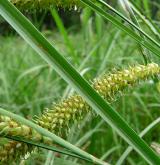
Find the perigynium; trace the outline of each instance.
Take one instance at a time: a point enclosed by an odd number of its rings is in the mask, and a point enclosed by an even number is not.
[[[152,141],[151,146],[158,154],[159,156],[160,154],[160,144],[155,142],[153,142]]]
[[[55,104],[50,108],[46,109],[41,116],[33,120],[37,123],[37,124],[60,136],[62,135],[62,131],[66,133],[68,129],[74,122],[84,118],[88,112],[93,112],[91,108],[87,103],[80,95],[75,94],[68,98],[57,104]],[[121,92],[125,89],[134,85],[141,80],[145,80],[152,76],[158,75],[160,72],[160,65],[153,63],[146,65],[140,65],[128,68],[120,71],[116,71],[113,73],[106,74],[99,78],[94,80],[92,86],[102,97],[108,101],[111,101],[114,96],[119,92]],[[35,141],[42,140],[42,142],[45,142],[43,137],[40,135],[31,131],[28,127],[15,123],[15,129],[13,126],[13,129],[1,120],[0,127],[0,131],[5,131],[11,135],[18,135],[23,137],[23,138],[35,140]],[[15,158],[19,158],[23,155],[28,152],[27,148],[24,152],[19,152],[17,151],[23,149],[25,144],[20,143],[16,143],[16,145],[10,145],[15,142],[10,141],[8,145],[7,150],[5,145],[1,147],[0,154],[0,158],[1,162],[10,161],[15,161],[14,153],[18,153],[20,154]],[[39,137],[33,139],[34,134]],[[12,119],[6,119],[12,123]],[[24,128],[28,130],[24,132]],[[19,148],[16,147],[18,144]]]

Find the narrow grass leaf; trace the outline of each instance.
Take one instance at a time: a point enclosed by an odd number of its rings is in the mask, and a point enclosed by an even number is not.
[[[130,36],[136,41],[140,44],[142,45],[152,52],[159,57],[160,57],[160,47],[158,43],[154,41],[154,45],[153,43],[151,43],[140,36],[133,31],[133,30],[126,26],[116,18],[110,14],[106,12],[106,11],[99,7],[89,0],[81,0],[83,3],[90,7],[95,11],[97,12],[107,20],[109,20],[111,22],[120,29],[126,33]],[[152,38],[151,40],[153,41]]]
[[[158,118],[155,120],[146,127],[139,135],[141,137],[143,137],[144,136],[156,126],[160,123],[160,118]],[[121,165],[125,162],[124,161],[133,149],[132,146],[129,146],[121,156],[118,160],[116,164],[117,165]]]

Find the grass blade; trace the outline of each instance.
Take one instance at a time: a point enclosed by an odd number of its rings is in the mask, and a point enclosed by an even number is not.
[[[86,161],[93,162],[91,161],[90,160],[78,155],[71,152],[71,151],[58,148],[53,146],[49,146],[45,144],[39,143],[29,140],[23,139],[19,137],[4,136],[7,137],[5,138],[11,139],[15,141],[17,141],[25,143],[36,146],[40,148],[46,149],[52,151],[60,153],[66,155],[81,159]]]
[[[158,27],[154,24],[152,20],[143,15],[143,14],[139,8],[138,8],[134,2],[129,2],[130,5],[133,10],[141,19],[149,28],[153,33],[153,35],[154,33],[158,41],[160,40],[160,31]]]
[[[52,16],[60,32],[63,37],[65,43],[67,47],[70,54],[77,63],[77,58],[74,50],[75,50],[68,36],[68,34],[59,15],[56,9],[54,8],[50,10]]]
[[[97,0],[98,2],[108,8],[117,15],[123,20],[127,22],[128,23],[138,31],[149,40],[154,44],[158,46],[159,48],[160,46],[160,44],[152,38],[140,28],[133,22],[131,21],[126,17],[119,12],[113,8],[108,4],[102,0]]]
[[[120,29],[126,33],[130,36],[136,41],[140,44],[142,45],[149,50],[159,57],[160,57],[160,46],[157,42],[153,44],[154,43],[151,43],[143,38],[137,34],[131,29],[126,26],[118,20],[118,19],[111,15],[106,12],[106,11],[99,7],[89,0],[81,0],[83,3],[90,7],[95,11],[97,12],[107,20],[109,20],[111,22]],[[103,2],[103,5],[105,5],[107,4],[102,1],[99,2]],[[131,22],[127,19],[129,22],[127,23]],[[139,29],[138,27],[137,31]],[[147,35],[146,38],[148,38]]]
[[[157,125],[160,123],[160,118],[159,118],[155,120],[151,123],[139,134],[140,136],[141,137],[142,137],[148,133],[150,131]],[[130,145],[121,156],[118,160],[116,164],[117,165],[122,165],[124,161],[129,154],[133,149]]]

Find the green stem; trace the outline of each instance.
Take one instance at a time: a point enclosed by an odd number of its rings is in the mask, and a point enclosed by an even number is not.
[[[32,145],[33,146],[34,146],[48,150],[55,152],[62,153],[60,154],[71,156],[75,158],[77,158],[87,161],[92,162],[92,161],[83,157],[73,153],[70,151],[65,149],[61,149],[57,147],[52,146],[37,142],[31,140],[27,140],[21,137],[17,137],[13,136],[15,137],[10,136],[6,136],[4,134],[4,138],[5,137],[8,139],[9,139],[20,142]]]

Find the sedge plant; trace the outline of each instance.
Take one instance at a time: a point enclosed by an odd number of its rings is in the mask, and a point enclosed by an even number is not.
[[[160,161],[158,156],[146,145],[142,139],[138,137],[136,133],[132,130],[120,116],[114,111],[112,107],[107,104],[97,93],[97,92],[105,98],[109,96],[110,97],[114,91],[120,91],[124,84],[129,85],[124,78],[126,74],[129,78],[129,82],[131,79],[134,83],[137,79],[134,79],[136,74],[141,78],[145,78],[145,74],[150,72],[146,69],[145,71],[145,67],[139,67],[133,71],[133,75],[129,73],[127,69],[126,73],[121,72],[117,74],[122,77],[118,78],[113,74],[111,74],[109,79],[97,83],[97,86],[92,85],[95,89],[94,91],[88,84],[74,69],[71,65],[66,62],[64,58],[60,55],[34,27],[20,14],[20,12],[16,11],[12,5],[6,1],[2,0],[0,3],[0,13],[23,37],[47,62],[52,65],[55,70],[68,82],[72,84],[72,85],[81,95],[71,97],[71,102],[74,101],[75,105],[73,104],[74,108],[77,106],[76,101],[83,103],[77,108],[79,109],[83,108],[89,110],[91,107],[122,136],[128,143],[132,145],[137,152],[147,161],[153,164],[159,163]],[[97,11],[107,19],[108,19],[117,26],[121,29],[125,31],[131,36],[138,42],[147,48],[158,56],[159,56],[159,44],[150,38],[149,37],[149,41],[144,40],[142,37],[137,35],[133,31],[126,27],[121,24],[115,19],[106,13],[105,11],[98,7],[92,2],[84,0],[83,2],[92,8]],[[48,125],[46,125],[50,131],[55,129],[57,121],[59,126],[65,124],[64,120],[64,116],[71,120],[70,113],[69,116],[67,110],[67,115],[63,112],[64,108],[60,106],[56,112],[53,116],[58,114],[60,108],[60,114],[62,118],[61,120],[54,120],[53,124],[51,130]],[[22,8],[28,7],[28,9],[30,4],[32,9],[33,6],[30,0],[25,3],[19,1],[15,1],[14,4],[18,6],[18,2],[22,3]],[[46,116],[42,116],[39,123],[44,124],[48,120]],[[119,86],[115,86],[115,82],[108,85],[108,82],[110,83],[110,79],[115,81],[121,84],[120,88],[119,90]],[[154,67],[157,68],[157,65],[151,63],[148,67],[153,69]],[[103,91],[109,89],[111,85],[112,89],[107,94]],[[65,103],[64,106],[72,106],[69,99],[69,102]],[[156,70],[156,75],[159,71],[159,66]],[[45,5],[44,1],[37,1],[40,2]],[[45,1],[50,5],[52,5],[49,1]],[[39,3],[33,5],[37,5],[40,9]],[[52,113],[50,118],[50,112],[49,115],[49,119],[52,118]],[[76,5],[71,3],[71,6]],[[154,74],[154,72],[151,71],[151,74]],[[45,112],[47,115],[48,111]],[[144,73],[139,73],[142,71]],[[104,85],[105,82],[107,85]],[[42,122],[44,119],[44,123]]]
[[[87,114],[87,113],[91,112],[91,107],[85,102],[81,96],[77,95],[73,95],[66,99],[60,103],[54,105],[50,108],[45,110],[41,116],[36,119],[34,119],[35,123],[48,130],[60,136],[64,135],[64,132],[67,132],[71,125],[76,121],[83,119]],[[142,80],[146,80],[148,77],[156,75],[160,73],[160,68],[156,63],[151,63],[146,66],[141,65],[133,67],[120,71],[114,73],[106,74],[100,78],[94,80],[93,87],[104,99],[109,100],[113,99],[116,93],[121,92],[126,88],[134,85],[138,82]],[[1,116],[0,120],[1,130],[2,133],[9,136],[20,136],[27,139],[33,140],[37,142],[42,142],[48,144],[52,144],[52,141],[26,126],[25,125],[21,125],[17,123],[10,118]],[[7,144],[1,147],[0,154],[0,158],[1,162],[14,161],[22,157],[33,149],[30,148],[26,145],[22,143],[12,141]],[[19,153],[19,150],[24,151]]]

